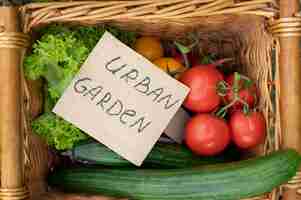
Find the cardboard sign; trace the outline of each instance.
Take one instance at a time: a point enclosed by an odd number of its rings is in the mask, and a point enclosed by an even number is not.
[[[164,130],[183,102],[189,91],[187,87],[160,70],[149,61],[122,43],[108,32],[106,32],[89,56],[77,75],[66,90],[54,108],[53,112],[70,122],[129,161],[136,165],[140,166],[145,158]]]
[[[164,133],[176,142],[181,144],[184,138],[184,135],[186,124],[190,118],[190,115],[182,108],[180,108],[170,122],[164,132]]]

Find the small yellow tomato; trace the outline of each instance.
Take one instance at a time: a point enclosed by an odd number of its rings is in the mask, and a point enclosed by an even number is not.
[[[175,59],[170,57],[165,57],[157,59],[153,62],[153,63],[161,69],[170,75],[177,79],[179,78],[184,71],[186,71],[187,68],[185,67],[179,62]]]
[[[161,57],[163,57],[164,51],[163,47],[159,39],[155,37],[144,36],[137,39],[134,45],[134,50],[145,57],[151,61],[152,61]]]

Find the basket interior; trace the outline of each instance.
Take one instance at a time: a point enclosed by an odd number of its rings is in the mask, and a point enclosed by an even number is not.
[[[200,54],[213,53],[222,58],[233,58],[235,70],[245,73],[250,77],[256,81],[260,89],[261,97],[260,108],[263,112],[267,120],[268,126],[268,131],[272,128],[275,122],[275,115],[273,109],[273,105],[270,94],[273,88],[268,85],[269,81],[273,80],[272,67],[272,58],[271,58],[273,43],[273,38],[266,30],[266,18],[253,15],[219,15],[215,16],[194,18],[188,18],[180,20],[134,20],[136,21],[126,20],[109,21],[105,23],[122,28],[121,29],[134,31],[144,35],[151,35],[166,39],[179,39],[185,42],[189,42],[189,35],[197,36],[198,42],[198,49]],[[252,152],[258,154],[274,150],[275,146],[273,136],[269,135],[264,145]],[[42,110],[36,107],[42,104],[34,105],[34,95],[31,107],[39,112]],[[33,36],[35,36],[35,31],[39,29],[36,27],[33,31]],[[32,91],[41,89],[39,86],[32,90]],[[92,25],[87,22],[80,25]],[[31,82],[29,84],[36,84],[36,82]]]
[[[210,53],[214,53],[220,58],[232,58],[231,64],[235,67],[234,70],[247,74],[251,78],[256,80],[261,93],[260,109],[264,111],[267,118],[272,116],[268,113],[273,110],[270,92],[272,88],[267,84],[274,79],[272,72],[272,58],[273,38],[271,34],[267,32],[266,25],[266,18],[253,15],[214,15],[214,16],[194,18],[190,18],[162,21],[164,20],[137,20],[133,21],[129,20],[108,21],[107,24],[119,27],[119,29],[137,32],[142,35],[148,35],[157,36],[163,39],[171,40],[176,39],[186,43],[191,43],[191,40],[197,40],[197,49],[200,56]],[[33,41],[39,37],[35,34],[39,27],[35,27],[32,34]],[[79,24],[69,23],[67,25],[74,26]],[[82,23],[79,25],[92,25],[88,23]]]

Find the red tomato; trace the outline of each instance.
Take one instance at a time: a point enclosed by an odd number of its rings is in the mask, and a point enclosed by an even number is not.
[[[254,147],[263,142],[266,135],[266,124],[264,116],[259,112],[251,112],[247,115],[245,114],[241,111],[236,111],[231,115],[230,120],[230,126],[231,130],[232,138],[235,144],[239,147],[243,149],[248,149]]]
[[[212,111],[217,108],[220,103],[221,99],[217,92],[217,84],[223,80],[223,75],[212,65],[198,65],[198,66],[190,68],[181,75],[180,80],[181,82],[190,88],[190,92],[184,102],[184,106],[191,111],[196,112],[208,112]]]
[[[185,141],[188,147],[194,152],[199,155],[208,156],[216,155],[224,150],[230,142],[230,132],[229,128],[227,124],[224,120],[210,114],[199,114],[190,119],[190,120],[187,124],[185,132]]]
[[[240,87],[243,87],[244,81],[242,80],[239,81],[239,86],[241,89],[239,90],[238,95],[240,98],[242,100],[248,104],[250,108],[253,108],[256,102],[256,100],[258,96],[258,91],[254,83],[250,87],[246,88],[242,88]],[[234,93],[232,89],[229,89],[226,95],[226,101],[229,103],[233,101],[234,97]],[[226,78],[226,81],[231,88],[233,87],[234,81],[234,75],[232,74]],[[239,102],[236,102],[232,107],[236,109],[240,109],[243,107],[243,103]]]

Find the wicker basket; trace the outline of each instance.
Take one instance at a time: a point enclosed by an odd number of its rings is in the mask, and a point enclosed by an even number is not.
[[[103,23],[113,24],[123,29],[135,31],[148,35],[157,35],[163,38],[184,38],[186,33],[195,32],[200,41],[199,49],[207,49],[220,55],[234,58],[236,63],[243,67],[239,69],[257,81],[262,95],[260,106],[267,120],[269,136],[263,146],[253,151],[253,153],[262,154],[282,148],[291,147],[300,151],[301,143],[300,137],[301,127],[299,120],[301,116],[301,70],[299,62],[299,37],[301,33],[301,19],[298,14],[299,4],[298,0],[247,0],[243,1],[225,0],[144,0],[115,1],[109,0],[91,2],[85,1],[41,3],[29,4],[20,8],[6,7],[0,7],[0,112],[1,154],[1,180],[0,199],[11,200],[24,199],[28,197],[28,191],[25,186],[28,181],[25,175],[29,168],[33,168],[41,161],[31,154],[29,149],[33,147],[30,143],[28,137],[30,131],[28,127],[31,111],[32,101],[28,86],[23,78],[21,69],[23,56],[30,43],[29,37],[37,26],[54,22],[88,25]],[[280,189],[276,189],[271,193],[261,197],[253,198],[260,200],[277,200],[281,193],[285,200],[294,200],[301,198],[297,196],[300,181],[299,173],[294,179]],[[276,91],[274,101],[271,94],[272,90]],[[273,65],[276,70],[273,73]]]

